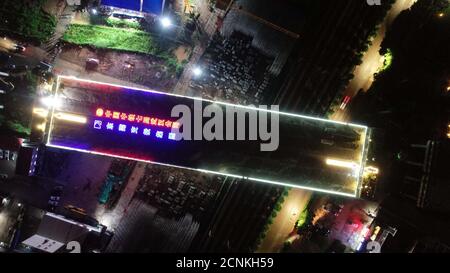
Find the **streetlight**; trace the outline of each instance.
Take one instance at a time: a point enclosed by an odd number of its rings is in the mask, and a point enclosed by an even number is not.
[[[203,72],[201,68],[197,66],[198,67],[194,67],[193,72],[194,76],[196,77],[200,77],[203,73]]]
[[[52,96],[48,97],[45,97],[41,99],[41,103],[48,107],[48,108],[55,107],[59,107],[61,104],[61,100]]]
[[[172,26],[172,20],[171,22],[170,18],[166,17],[162,17],[161,19],[160,17],[161,26],[162,24],[163,28],[168,28]]]

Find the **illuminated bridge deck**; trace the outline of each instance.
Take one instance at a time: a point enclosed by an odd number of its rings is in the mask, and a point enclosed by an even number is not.
[[[60,76],[54,87],[54,95],[62,102],[51,109],[47,127],[46,138],[48,146],[172,166],[225,175],[260,182],[270,183],[354,197],[359,196],[360,181],[364,165],[369,131],[366,126],[342,123],[310,117],[279,112],[279,147],[274,152],[260,152],[260,141],[239,141],[173,140],[172,127],[176,126],[177,117],[170,117],[173,106],[183,104],[193,109],[196,100],[204,107],[213,104],[224,109],[231,106],[235,109],[245,111],[246,107],[146,90],[119,86]]]

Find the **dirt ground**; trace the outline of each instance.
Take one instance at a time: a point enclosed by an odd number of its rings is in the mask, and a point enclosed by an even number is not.
[[[86,59],[91,58],[98,59],[100,63],[96,71],[105,75],[144,86],[161,91],[168,92],[172,92],[177,80],[175,73],[168,70],[165,61],[150,55],[138,54],[99,49],[95,50],[87,47],[81,47],[77,46],[65,45],[59,57],[64,60],[80,66],[85,66]]]

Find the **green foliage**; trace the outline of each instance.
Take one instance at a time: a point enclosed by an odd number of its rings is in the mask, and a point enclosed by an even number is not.
[[[88,45],[98,48],[111,49],[150,54],[158,57],[164,59],[169,70],[176,73],[178,76],[182,72],[185,64],[180,64],[174,56],[167,53],[171,50],[162,50],[159,46],[158,42],[152,38],[150,34],[146,32],[134,29],[129,29],[95,25],[89,25],[73,24],[68,29],[64,35],[63,40],[70,43],[80,45]]]
[[[306,207],[299,216],[298,221],[297,227],[301,227],[302,226],[307,222],[308,216],[308,210]]]
[[[4,129],[12,130],[18,137],[25,137],[31,133],[31,129],[29,128],[31,121],[31,110],[33,106],[36,89],[38,82],[38,78],[29,71],[24,77],[14,79],[15,89],[12,91],[4,95],[4,109],[0,118],[0,126]]]
[[[64,35],[63,40],[70,43],[81,45],[90,45],[99,48],[114,49],[133,52],[137,52],[149,54],[154,54],[158,51],[153,42],[152,38],[148,33],[138,30],[114,28],[104,26],[92,25],[87,25],[73,24],[68,29]]]
[[[56,17],[46,13],[42,10],[42,6],[45,0],[40,0],[32,5],[23,1],[3,0],[0,4],[0,20],[2,23],[0,29],[4,31],[16,33],[23,36],[36,39],[40,42],[43,42],[49,39],[55,30],[56,24]]]
[[[382,72],[389,68],[391,65],[393,60],[393,56],[392,51],[388,48],[383,56],[384,60],[383,65],[380,69],[379,72]]]
[[[30,135],[31,131],[32,130],[28,127],[25,127],[20,121],[14,120],[8,120],[6,123],[8,128],[14,131],[19,134],[24,135]]]
[[[141,27],[140,23],[134,20],[122,19],[112,17],[108,17],[105,22],[106,25],[110,27],[121,28],[127,28],[139,30]]]

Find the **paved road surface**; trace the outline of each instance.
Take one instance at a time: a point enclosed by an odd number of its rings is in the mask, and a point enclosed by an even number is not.
[[[117,228],[122,218],[127,212],[131,203],[134,194],[139,184],[139,182],[145,173],[146,165],[145,163],[137,163],[124,190],[122,192],[120,198],[115,207],[112,211],[105,211],[104,206],[98,208],[96,212],[96,218],[101,223],[107,226],[108,228],[113,230]]]
[[[388,29],[395,19],[402,11],[410,8],[417,0],[397,0],[388,13],[377,34],[373,40],[372,44],[364,55],[362,60],[362,64],[356,67],[354,72],[354,77],[348,86],[344,93],[344,96],[354,97],[360,89],[367,91],[372,84],[374,79],[373,75],[380,69],[384,61],[383,56],[379,55],[380,46],[386,34],[386,30]],[[343,110],[339,109],[332,115],[331,119],[334,120],[349,122],[351,117],[349,117],[345,109]]]
[[[293,229],[296,221],[301,213],[308,203],[311,197],[312,192],[308,191],[299,189],[291,189],[282,206],[282,208],[275,218],[272,225],[270,226],[266,236],[256,252],[259,253],[277,253],[282,249],[284,242],[287,238],[289,234]]]

